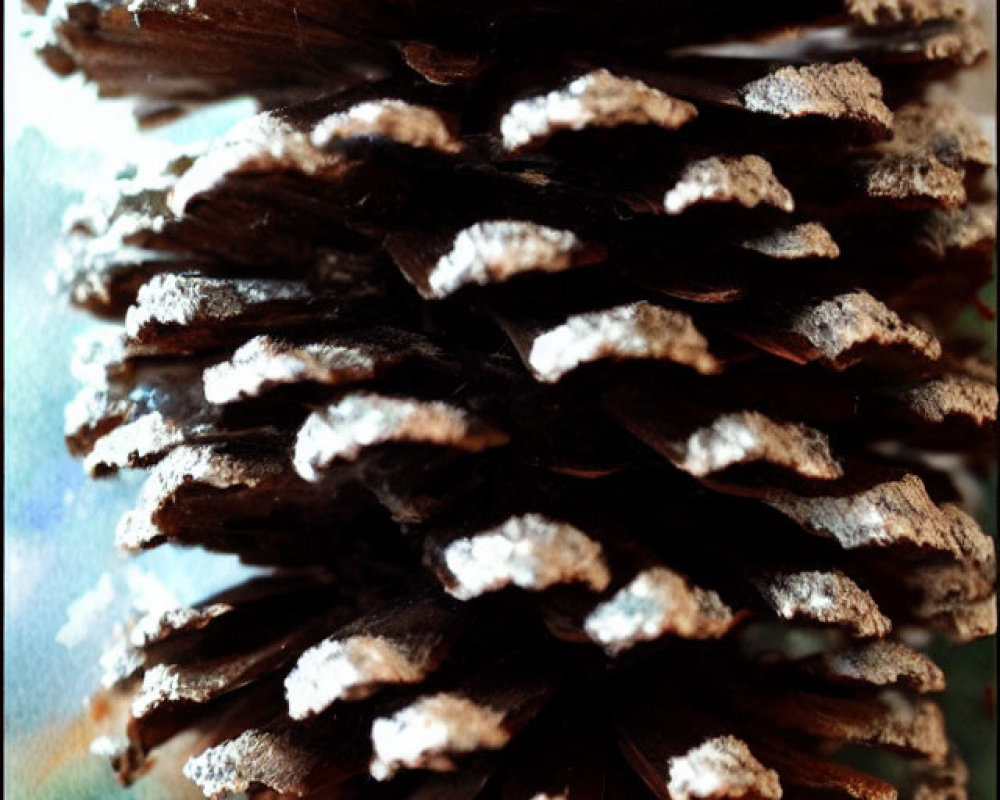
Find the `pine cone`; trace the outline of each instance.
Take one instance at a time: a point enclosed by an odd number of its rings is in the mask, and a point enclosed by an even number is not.
[[[978,60],[985,49],[964,0],[824,0],[820,2],[499,2],[486,9],[457,3],[93,0],[50,7],[47,62],[60,71],[80,70],[107,95],[136,95],[145,121],[241,92],[270,107],[207,148],[121,172],[71,218],[62,281],[74,305],[125,323],[82,342],[73,370],[85,385],[67,411],[67,443],[94,476],[145,467],[150,475],[115,537],[127,552],[171,544],[228,552],[273,571],[195,606],[133,621],[105,662],[104,706],[118,710],[123,728],[100,744],[126,783],[157,762],[179,764],[207,797],[610,798],[965,798],[965,772],[931,694],[944,688],[944,673],[913,645],[929,630],[964,641],[996,631],[994,544],[962,507],[969,476],[990,463],[997,404],[994,368],[952,324],[990,275],[995,234],[991,198],[982,181],[993,159],[974,117],[956,104],[927,101],[928,84]],[[900,788],[837,761],[842,745],[872,746],[901,755]]]

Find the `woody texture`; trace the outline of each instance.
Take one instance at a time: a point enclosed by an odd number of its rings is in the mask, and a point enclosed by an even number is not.
[[[181,772],[209,798],[595,800],[662,799],[960,800],[968,775],[935,697],[948,678],[920,649],[933,636],[964,642],[996,632],[995,552],[969,491],[992,464],[998,399],[988,348],[954,323],[992,276],[995,233],[991,150],[977,118],[939,86],[987,58],[983,33],[965,0],[672,0],[498,0],[490,4],[421,0],[39,0],[33,4],[48,37],[39,54],[58,73],[80,72],[106,96],[130,96],[145,126],[229,96],[253,95],[261,110],[209,145],[105,176],[68,220],[58,281],[72,305],[115,323],[80,341],[72,368],[82,387],[66,411],[66,442],[94,477],[145,469],[147,479],[112,537],[127,553],[175,545],[234,554],[265,573],[195,605],[132,620],[102,661],[105,735],[95,744],[125,784],[165,770]],[[848,764],[860,747],[890,752],[892,781]]]

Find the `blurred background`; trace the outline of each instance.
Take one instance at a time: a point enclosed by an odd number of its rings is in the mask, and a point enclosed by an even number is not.
[[[50,295],[45,286],[63,216],[101,170],[120,166],[135,150],[186,144],[216,135],[254,109],[249,101],[234,101],[137,137],[127,102],[101,100],[77,78],[57,79],[36,62],[19,0],[5,0],[4,270],[4,797],[10,800],[103,800],[201,797],[186,781],[167,786],[147,781],[129,790],[120,789],[102,760],[87,754],[92,730],[87,720],[86,699],[99,680],[98,658],[110,635],[110,623],[129,613],[198,600],[246,574],[235,559],[163,548],[140,558],[123,559],[113,548],[113,530],[120,515],[131,506],[142,476],[126,475],[103,481],[90,481],[65,449],[62,435],[63,407],[76,390],[68,369],[74,336],[96,324]],[[936,642],[931,654],[950,676],[944,699],[951,733],[972,769],[971,797],[976,800],[996,799],[995,640],[987,640],[959,648]],[[942,91],[959,92],[978,114],[995,141],[996,76],[993,62]],[[983,521],[985,529],[996,532],[996,475],[994,471]],[[994,338],[995,326],[971,311],[962,322]],[[982,10],[995,45],[996,4],[984,1]],[[982,294],[987,306],[995,308],[995,283]]]

